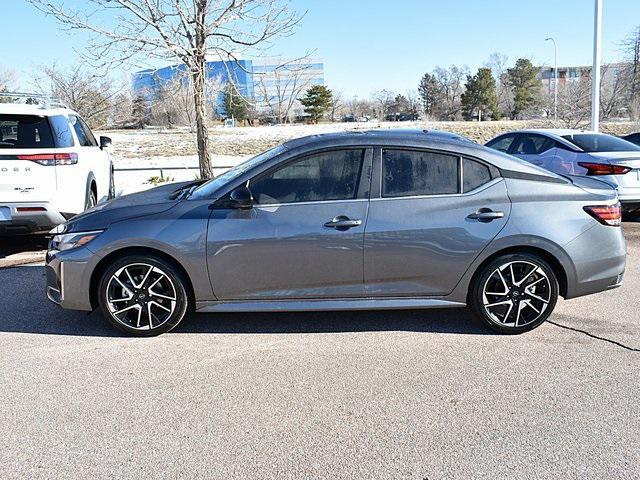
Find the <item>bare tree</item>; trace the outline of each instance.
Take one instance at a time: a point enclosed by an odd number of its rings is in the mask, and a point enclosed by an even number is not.
[[[384,121],[387,116],[390,112],[391,107],[394,103],[396,95],[392,92],[384,89],[383,90],[377,91],[373,93],[372,98],[375,104],[376,114],[379,120]]]
[[[591,113],[591,79],[586,76],[575,81],[571,81],[559,86],[558,95],[558,120],[564,124],[567,128],[572,128],[587,127]],[[547,101],[552,102],[551,96],[549,94]]]
[[[332,122],[336,122],[336,117],[340,116],[340,113],[344,110],[344,106],[343,97],[342,93],[338,91],[334,91],[332,95],[332,104],[330,112],[330,117]]]
[[[460,67],[453,65],[448,69],[436,67],[433,74],[441,86],[441,90],[444,95],[444,104],[440,106],[442,112],[441,119],[446,120],[455,120],[460,117],[461,107],[460,103],[466,77],[470,74],[467,66]]]
[[[15,72],[13,70],[5,69],[0,69],[0,92],[12,91],[15,87],[17,81]]]
[[[110,77],[97,76],[87,72],[82,65],[66,69],[60,68],[54,64],[48,67],[41,67],[42,75],[34,79],[37,88],[42,93],[57,98],[77,112],[94,128],[102,128],[107,124],[117,96],[121,89],[116,86]]]
[[[503,115],[508,116],[513,111],[514,105],[514,95],[512,89],[506,80],[506,76],[508,68],[508,56],[499,52],[493,52],[483,66],[490,68],[494,77],[496,84],[496,93],[498,104],[498,108]]]
[[[276,60],[272,71],[255,74],[256,79],[254,84],[257,110],[266,110],[275,117],[278,123],[285,123],[290,120],[292,111],[298,102],[298,98],[311,86],[312,78],[310,71],[312,67],[309,59],[305,57],[287,61]]]
[[[235,60],[239,50],[264,46],[275,37],[289,34],[301,17],[289,11],[284,0],[85,0],[80,7],[66,8],[62,0],[27,0],[45,13],[53,15],[61,24],[71,29],[80,29],[90,32],[89,53],[103,66],[146,59],[178,60],[187,66],[193,86],[193,98],[196,121],[196,131],[201,177],[206,178],[213,176],[206,118],[206,58],[212,55],[224,61]]]

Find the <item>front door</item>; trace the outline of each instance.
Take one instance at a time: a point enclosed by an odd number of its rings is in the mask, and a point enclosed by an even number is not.
[[[464,158],[444,152],[398,149],[385,149],[378,153],[378,164],[373,184],[377,184],[376,175],[381,176],[380,191],[372,194],[365,236],[365,283],[367,296],[436,296],[450,293],[474,259],[504,227],[510,212],[510,205],[504,181],[495,168],[476,160]]]
[[[248,186],[254,198],[254,206],[251,210],[217,209],[212,211],[208,229],[208,267],[214,293],[219,300],[321,298],[362,296],[364,292],[363,271],[363,243],[368,204],[371,152],[364,149],[344,149],[319,152],[289,161],[268,171],[249,181]]]

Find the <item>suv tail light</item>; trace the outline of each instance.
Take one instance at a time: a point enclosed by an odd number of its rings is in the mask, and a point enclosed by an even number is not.
[[[77,164],[78,158],[77,153],[56,153],[54,154],[38,154],[18,155],[17,158],[21,160],[33,161],[34,162],[44,166],[65,165],[72,165]]]
[[[588,170],[587,173],[588,176],[609,175],[616,175],[625,174],[632,170],[632,168],[626,166],[606,164],[595,163],[587,162],[578,162],[578,166],[579,165]]]
[[[622,215],[620,203],[618,203],[614,205],[588,206],[583,207],[585,211],[601,223],[610,226],[621,226]]]

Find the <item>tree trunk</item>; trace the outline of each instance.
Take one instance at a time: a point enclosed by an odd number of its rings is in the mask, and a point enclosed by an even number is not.
[[[196,52],[191,70],[195,111],[197,145],[200,171],[200,175],[202,179],[208,179],[213,177],[213,168],[208,148],[209,143],[206,110],[206,18],[207,0],[198,0],[196,3],[196,20],[195,24],[196,34]]]

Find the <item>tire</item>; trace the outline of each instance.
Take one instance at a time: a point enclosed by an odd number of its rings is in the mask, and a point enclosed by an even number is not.
[[[85,211],[96,206],[97,202],[96,194],[95,193],[93,189],[89,186],[88,190],[86,194],[85,207]]]
[[[545,260],[533,254],[523,253],[500,256],[481,268],[476,275],[469,293],[468,303],[477,318],[494,331],[506,334],[517,334],[532,330],[540,325],[549,317],[556,305],[559,293],[558,280],[553,270]]]
[[[110,200],[114,198],[115,198],[115,191],[114,172],[112,167],[110,174],[109,186],[108,199]]]
[[[161,257],[153,255],[126,255],[114,261],[103,273],[98,284],[98,298],[100,308],[105,318],[116,328],[130,335],[144,337],[155,336],[172,330],[183,320],[188,306],[188,295],[185,287],[186,283],[178,269]]]

